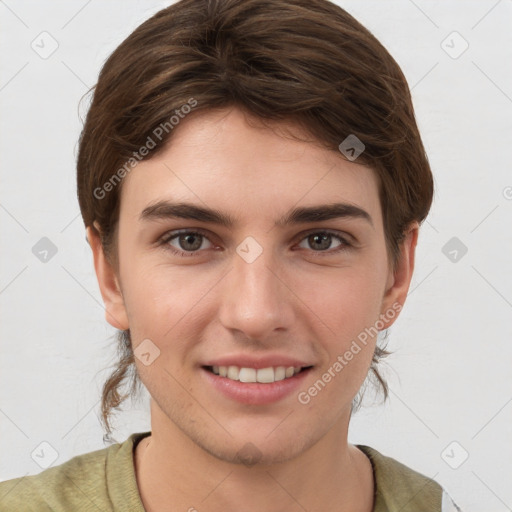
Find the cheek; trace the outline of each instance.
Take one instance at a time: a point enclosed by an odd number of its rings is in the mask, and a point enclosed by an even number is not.
[[[367,376],[373,356],[378,333],[374,326],[379,317],[380,297],[371,281],[377,277],[369,274],[362,279],[360,274],[350,276],[348,272],[342,277],[329,281],[329,286],[324,288],[323,292],[310,295],[309,308],[318,315],[309,316],[309,322],[314,322],[320,326],[315,335],[324,354],[322,365],[315,377],[299,394],[298,399],[301,404],[308,404],[312,418],[316,415],[329,416],[349,404],[360,389]],[[320,322],[314,316],[320,318]]]
[[[213,275],[197,273],[191,276],[190,268],[173,268],[142,259],[129,271],[129,265],[125,266],[126,271],[123,283],[125,294],[125,303],[130,324],[130,330],[134,345],[146,338],[154,340],[162,349],[172,342],[174,352],[179,352],[182,347],[189,346],[197,336],[194,337],[205,318],[204,314],[205,292],[214,286],[217,279]]]
[[[357,337],[364,329],[373,325],[379,316],[382,299],[382,294],[381,290],[384,286],[384,276],[375,269],[366,271],[358,269],[339,269],[341,270],[316,282],[316,286],[310,286],[310,293],[303,292],[304,296],[309,297],[308,302],[311,309],[325,325],[331,335],[329,338],[342,349],[344,344]],[[375,284],[382,282],[382,287]]]
[[[378,333],[376,322],[379,318],[382,294],[376,283],[380,283],[384,286],[385,274],[375,265],[373,269],[365,272],[360,269],[341,269],[327,279],[319,280],[316,287],[310,286],[308,306],[315,315],[310,315],[310,322],[314,322],[320,327],[316,334],[325,356],[319,375],[320,381],[311,392],[318,393],[326,387],[326,393],[322,392],[326,403],[342,405],[353,398],[365,380],[372,360]],[[320,402],[315,402],[314,407],[321,408]]]
[[[163,273],[156,268],[148,272],[142,272],[133,276],[127,284],[127,307],[132,343],[138,375],[153,397],[157,397],[161,389],[172,389],[174,397],[181,387],[175,381],[186,384],[188,377],[186,370],[192,347],[199,342],[201,325],[198,321],[199,309],[197,304],[201,297],[194,287],[177,279],[169,279],[170,272]],[[150,352],[149,364],[137,355]]]

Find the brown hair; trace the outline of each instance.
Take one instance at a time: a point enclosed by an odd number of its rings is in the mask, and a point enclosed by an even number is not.
[[[126,163],[136,159],[149,159],[165,146],[172,136],[171,117],[185,112],[184,105],[194,105],[194,111],[235,106],[264,121],[292,120],[305,129],[317,143],[335,151],[348,135],[355,135],[366,146],[356,162],[371,166],[379,176],[380,195],[389,260],[395,267],[405,231],[412,221],[422,222],[428,214],[433,196],[433,178],[416,123],[409,89],[405,78],[397,63],[375,37],[346,11],[326,0],[181,0],[156,14],[138,27],[112,54],[102,68],[80,139],[77,167],[78,198],[85,227],[97,222],[103,248],[111,263],[117,268],[116,229],[119,215],[121,179],[130,170]],[[104,386],[102,397],[102,421],[110,433],[109,415],[131,393],[119,394],[124,381],[132,379],[132,392],[137,379],[129,331],[119,332],[120,360]],[[388,398],[388,386],[377,370],[378,359],[390,353],[377,345],[370,370]],[[159,143],[148,153],[142,150],[150,138]],[[155,137],[156,127],[166,127],[159,137]]]

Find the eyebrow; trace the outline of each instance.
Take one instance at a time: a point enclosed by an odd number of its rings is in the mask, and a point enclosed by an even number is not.
[[[236,223],[236,219],[229,215],[218,210],[183,202],[175,203],[163,200],[148,206],[141,212],[139,220],[144,221],[173,219],[178,218],[216,224],[229,228],[233,227]],[[372,219],[368,212],[357,206],[346,203],[334,203],[330,204],[307,207],[299,207],[292,209],[274,224],[279,227],[303,223],[320,222],[340,218],[356,218],[365,220],[373,226]]]

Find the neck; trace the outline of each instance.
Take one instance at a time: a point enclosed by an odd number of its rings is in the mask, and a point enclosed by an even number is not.
[[[336,423],[322,439],[292,459],[276,463],[246,465],[219,459],[206,451],[187,436],[160,411],[155,411],[152,403],[152,434],[137,445],[135,452],[135,465],[136,477],[143,504],[147,512],[157,512],[168,509],[169,504],[173,503],[173,509],[190,511],[206,509],[211,512],[229,510],[278,512],[284,510],[336,510],[342,512],[371,512],[373,508],[374,483],[371,463],[360,450],[347,442],[349,415]]]

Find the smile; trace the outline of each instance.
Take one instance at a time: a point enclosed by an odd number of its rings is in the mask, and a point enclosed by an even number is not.
[[[234,381],[238,381],[246,383],[271,383],[284,380],[292,377],[309,367],[295,367],[291,366],[287,367],[283,366],[260,368],[240,367],[231,365],[229,366],[207,366],[206,369],[217,375]]]
[[[303,367],[281,366],[259,368],[241,367],[232,365],[221,366],[201,366],[201,374],[210,389],[230,400],[248,405],[262,405],[274,403],[294,395],[312,370],[312,366]]]

